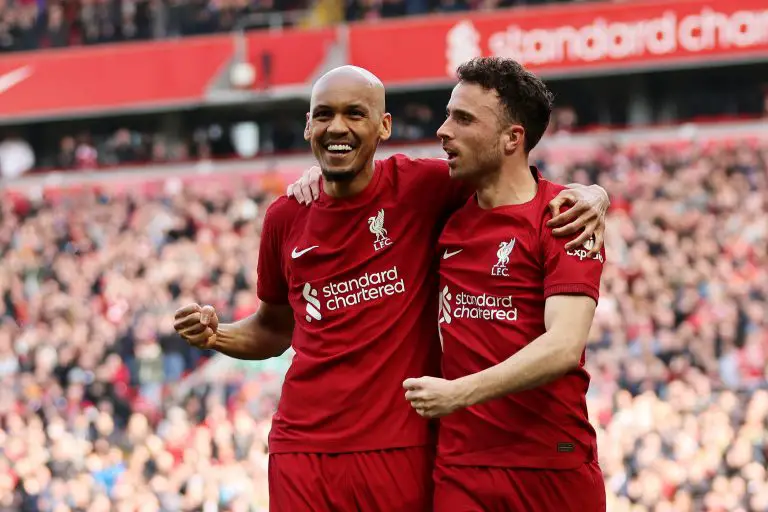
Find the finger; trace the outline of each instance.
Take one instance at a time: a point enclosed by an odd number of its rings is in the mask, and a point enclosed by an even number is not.
[[[425,399],[423,391],[419,390],[410,390],[405,393],[405,398],[410,401],[417,401]]]
[[[294,196],[297,201],[301,204],[305,204],[306,200],[303,189],[302,184],[302,180],[300,179],[299,181],[294,184]]]
[[[550,201],[549,205],[548,205],[553,218],[559,214],[560,209],[567,199],[563,195],[559,195]],[[551,219],[548,224],[552,222]]]
[[[286,196],[289,198],[293,196],[293,192],[294,184],[289,184],[286,191]]]
[[[423,380],[420,378],[407,378],[403,383],[403,388],[410,390],[415,390],[423,388]]]
[[[552,234],[555,236],[559,237],[572,235],[578,232],[584,228],[588,221],[588,218],[581,216],[583,217],[579,217],[568,224],[562,227],[553,229]]]
[[[187,339],[198,335],[204,332],[208,327],[199,323],[179,331],[179,335]]]
[[[208,326],[211,322],[215,314],[215,309],[210,305],[205,305],[201,310],[200,317],[200,321],[202,325]]]
[[[300,185],[302,190],[302,194],[307,204],[311,203],[314,198],[314,193],[313,188],[315,179],[311,168],[310,171],[303,176],[300,181]]]
[[[571,249],[580,247],[591,238],[595,230],[595,226],[590,223],[578,237],[571,241],[567,243],[565,247],[569,250]]]
[[[583,213],[584,207],[582,203],[578,203],[567,210],[559,214],[548,221],[547,226],[554,227],[558,227],[563,226],[579,217],[579,215]]]
[[[595,233],[595,239],[593,248],[589,252],[589,256],[592,257],[600,253],[604,243],[604,228],[599,228]]]
[[[174,317],[178,319],[184,318],[193,313],[198,312],[201,310],[200,304],[190,304],[185,306],[181,308],[176,311]]]
[[[177,332],[195,325],[200,324],[200,317],[201,313],[196,312],[191,314],[184,318],[176,320],[174,323],[174,328]]]
[[[315,200],[319,199],[320,189],[320,182],[318,179],[317,181],[313,181],[310,185],[311,193],[314,200]]]

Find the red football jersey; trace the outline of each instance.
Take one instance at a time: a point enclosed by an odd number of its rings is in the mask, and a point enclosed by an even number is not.
[[[528,203],[483,210],[474,196],[450,218],[440,238],[440,297],[439,326],[444,355],[442,366],[444,377],[450,380],[481,371],[504,361],[545,332],[544,311],[545,299],[556,294],[583,294],[597,300],[605,253],[587,259],[585,248],[568,251],[563,247],[568,240],[554,237],[545,223],[551,218],[547,204],[564,188],[540,178],[536,197]],[[580,368],[547,385],[458,411],[440,420],[439,458],[444,464],[544,468],[573,468],[596,458],[596,435],[587,418],[586,397],[590,377],[583,367],[583,354]]]
[[[401,384],[406,378],[439,374],[440,347],[436,326],[438,273],[434,250],[446,218],[466,201],[470,191],[450,179],[445,160],[414,160],[398,155],[376,163],[374,178],[362,193],[348,199],[335,199],[323,194],[310,206],[302,206],[292,199],[280,198],[271,205],[265,216],[260,251],[257,283],[259,299],[272,304],[291,304],[296,319],[292,342],[296,354],[287,373],[270,435],[270,452],[326,452],[335,453],[419,446],[434,442],[432,427],[409,406]]]

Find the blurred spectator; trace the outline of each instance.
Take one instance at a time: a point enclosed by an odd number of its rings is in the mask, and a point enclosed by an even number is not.
[[[73,2],[36,3],[25,0],[1,0],[0,5],[0,51],[21,51],[81,44],[89,45],[107,43],[204,34],[233,30],[241,19],[251,14],[274,14],[283,11],[305,11],[310,4],[303,0],[284,0],[277,2],[270,0],[80,0]],[[272,19],[264,22],[257,19],[247,25],[248,29],[268,26]],[[284,25],[289,26],[295,22],[295,16],[287,16],[281,19]]]
[[[12,179],[22,175],[32,169],[35,164],[35,155],[30,145],[24,139],[12,134],[0,140],[0,179]]]

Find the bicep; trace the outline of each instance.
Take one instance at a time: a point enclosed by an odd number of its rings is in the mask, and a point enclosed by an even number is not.
[[[295,321],[291,306],[286,304],[272,304],[262,301],[259,306],[257,313],[257,318],[260,327],[277,335],[292,336]]]
[[[553,295],[545,300],[545,327],[548,332],[562,333],[572,338],[574,337],[580,341],[585,342],[589,334],[597,305],[594,299],[586,295]]]

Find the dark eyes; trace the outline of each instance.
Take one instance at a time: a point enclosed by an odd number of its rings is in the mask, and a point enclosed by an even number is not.
[[[357,120],[366,117],[366,113],[364,111],[357,109],[353,109],[346,113],[347,117]],[[318,111],[313,114],[313,119],[326,120],[332,118],[334,115],[334,113],[330,111]]]

